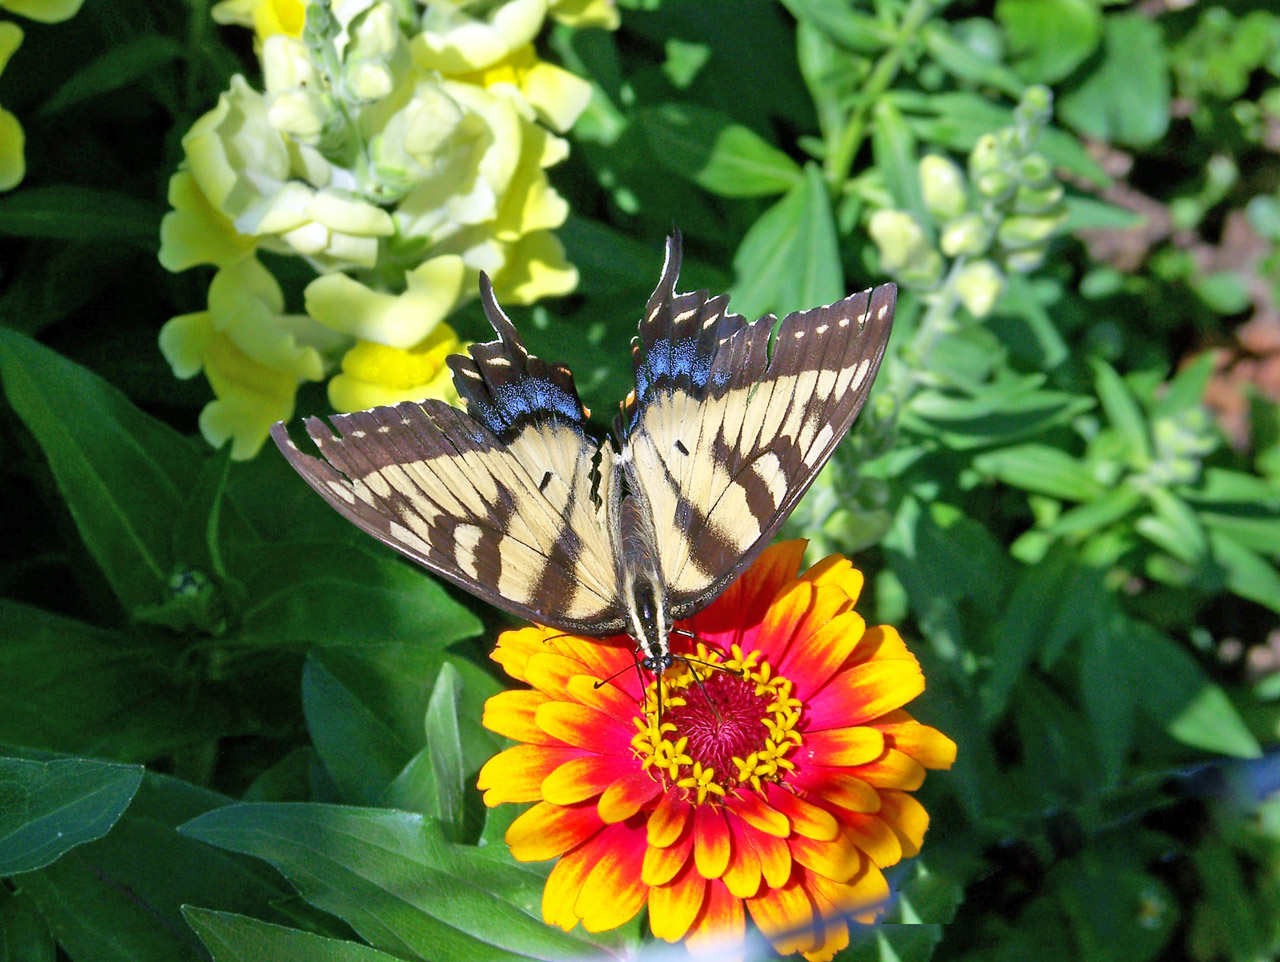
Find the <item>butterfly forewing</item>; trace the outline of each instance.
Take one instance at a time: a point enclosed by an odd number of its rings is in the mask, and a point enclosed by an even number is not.
[[[434,571],[515,615],[564,629],[599,634],[620,631],[623,624],[608,517],[615,495],[614,454],[583,431],[584,415],[569,373],[527,354],[506,317],[494,319],[501,341],[473,348],[471,358],[451,358],[467,413],[437,401],[409,402],[331,418],[336,435],[318,418],[307,419],[307,429],[326,461],[300,452],[279,424],[271,432],[288,459],[316,491],[357,526]],[[497,309],[486,289],[486,308]]]
[[[666,271],[643,324],[637,370],[662,376],[637,377],[637,396],[629,416],[627,480],[651,506],[669,604],[675,617],[687,617],[711,601],[766,545],[811,483],[861,409],[882,358],[892,319],[896,290],[891,284],[852,296],[829,306],[789,315],[780,326],[769,358],[772,315],[751,324],[728,324],[711,316],[714,303],[674,293],[674,277]],[[708,338],[681,318],[729,329],[725,338]]]

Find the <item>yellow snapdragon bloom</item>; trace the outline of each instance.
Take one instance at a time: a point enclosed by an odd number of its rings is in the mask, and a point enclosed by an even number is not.
[[[0,190],[9,190],[18,184],[25,176],[25,135],[20,123],[12,113],[0,107]],[[21,28],[10,22],[0,22],[0,73],[2,73],[10,58],[21,43],[23,36]]]
[[[509,85],[536,112],[539,119],[558,132],[566,132],[586,108],[591,96],[591,84],[562,68],[537,58],[532,44],[526,44],[483,69],[453,75],[450,79],[476,84],[491,89],[499,85]]]
[[[328,395],[331,405],[340,412],[351,412],[376,406],[435,398],[455,405],[458,399],[450,371],[445,362],[448,355],[462,352],[464,347],[451,327],[442,323],[420,343],[408,349],[398,349],[368,341],[360,341],[346,353],[342,361],[342,371],[330,380]]]
[[[273,35],[300,36],[304,25],[307,0],[223,0],[212,7],[211,16],[219,24],[231,24],[253,28],[259,43]]]

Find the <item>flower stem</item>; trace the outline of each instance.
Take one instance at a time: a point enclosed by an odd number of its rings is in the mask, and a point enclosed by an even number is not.
[[[913,0],[900,22],[894,44],[883,53],[873,68],[863,92],[852,112],[837,142],[828,155],[825,166],[827,182],[838,190],[849,176],[853,161],[865,137],[870,110],[884,93],[899,71],[906,46],[922,25],[932,14],[939,0]]]

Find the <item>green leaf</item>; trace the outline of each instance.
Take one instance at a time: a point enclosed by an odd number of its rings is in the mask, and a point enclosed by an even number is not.
[[[372,945],[398,956],[444,962],[531,959],[565,962],[601,954],[591,942],[543,923],[538,912],[545,877],[534,869],[491,859],[479,849],[446,843],[436,823],[417,814],[316,804],[241,804],[211,812],[183,826],[184,835],[268,861],[289,879],[308,902],[345,920]]]
[[[1102,229],[1111,230],[1131,230],[1145,223],[1146,218],[1142,215],[1092,196],[1076,194],[1068,192],[1064,201],[1067,213],[1067,217],[1061,229],[1064,234],[1075,234],[1081,231]]]
[[[1028,82],[1052,84],[1064,78],[1089,56],[1097,46],[1102,34],[1102,16],[1097,4],[1091,0],[998,0],[994,14],[1004,27],[1011,51],[1014,68]]]
[[[408,640],[440,647],[478,633],[481,623],[428,575],[370,543],[371,551],[345,542],[289,542],[238,546],[238,552],[228,560],[228,568],[247,587],[248,597],[241,615],[241,637],[260,639],[265,642],[297,641],[324,644],[381,644]]]
[[[802,181],[801,168],[784,153],[771,145],[753,131],[718,111],[694,104],[666,104],[659,107],[643,110],[637,114],[637,121],[648,140],[653,154],[665,168],[698,184],[712,193],[727,197],[766,196],[785,192]]]
[[[1061,537],[1080,537],[1097,531],[1123,519],[1138,507],[1143,501],[1143,493],[1124,483],[1095,500],[1080,505],[1064,513],[1046,529],[1048,533]]]
[[[163,209],[154,203],[123,193],[75,185],[28,187],[0,199],[0,234],[18,237],[52,239],[77,242],[94,241],[130,244],[148,251],[155,250]]]
[[[0,892],[0,962],[55,962],[57,950],[47,924],[32,900],[24,894]]]
[[[1264,558],[1220,530],[1211,530],[1209,536],[1213,559],[1225,570],[1225,581],[1228,588],[1237,595],[1265,606],[1276,612],[1280,612],[1280,573]]]
[[[849,50],[860,53],[876,53],[896,41],[892,26],[888,23],[849,8],[842,4],[835,4],[821,0],[783,0],[783,4],[797,20],[813,25],[838,44]]]
[[[303,704],[314,746],[345,800],[373,805],[426,742],[423,720],[426,715],[431,687],[447,663],[462,680],[458,707],[460,739],[476,747],[466,760],[467,770],[475,770],[498,746],[498,740],[479,724],[485,699],[500,689],[491,676],[467,662],[415,644],[352,647],[333,646],[311,650],[303,674]]]
[[[328,938],[308,932],[276,925],[245,916],[187,906],[183,906],[183,915],[217,962],[370,962],[399,962],[396,957],[359,943]]]
[[[115,632],[10,601],[0,600],[0,678],[4,679],[3,709],[0,713],[0,741],[58,751],[109,756],[121,760],[148,761],[180,747],[223,734],[231,723],[226,708],[204,694],[195,697],[164,667],[174,659],[171,649],[146,645],[139,631]]]
[[[1105,487],[1094,478],[1083,464],[1058,448],[1036,444],[1024,444],[978,455],[974,460],[974,466],[978,471],[1020,488],[1069,501],[1088,501],[1105,493]]]
[[[1197,565],[1207,556],[1208,548],[1205,532],[1195,514],[1185,502],[1165,489],[1154,486],[1147,494],[1155,514],[1135,521],[1135,529],[1177,558],[1190,565]]]
[[[1125,445],[1125,455],[1131,466],[1145,467],[1151,457],[1150,441],[1145,416],[1133,393],[1112,367],[1101,360],[1095,359],[1091,362],[1095,372],[1095,385],[1099,399],[1110,424],[1118,433]]]
[[[1135,685],[1117,684],[1116,671],[1123,659],[1118,650],[1127,643],[1124,617],[1110,604],[1104,603],[1105,608],[1098,616],[1091,619],[1091,629],[1084,634],[1080,665],[1080,688],[1084,711],[1094,732],[1097,750],[1101,757],[1105,784],[1112,785],[1118,781],[1124,769],[1125,760],[1132,746],[1136,698]]]
[[[151,74],[171,61],[186,57],[185,48],[173,38],[158,34],[147,34],[116,45],[72,74],[54,94],[40,108],[38,116],[47,117],[85,100],[117,91]]]
[[[744,237],[732,263],[738,280],[730,292],[734,308],[750,319],[772,312],[780,316],[790,312],[833,303],[846,294],[839,246],[826,185],[817,167],[811,164],[805,168],[805,178],[759,218]]]
[[[1034,361],[1037,370],[1052,370],[1066,360],[1070,352],[1059,330],[1024,275],[1012,274],[1007,277],[1005,291],[998,303],[997,310],[999,314],[1011,314],[1021,319],[1026,325],[1039,355]]]
[[[1105,141],[1136,147],[1149,145],[1164,135],[1169,123],[1170,84],[1166,52],[1160,25],[1136,12],[1105,17],[1103,54],[1096,67],[1088,72],[1074,89],[1067,90],[1058,101],[1058,115],[1081,132]]]
[[[1007,444],[1022,437],[1042,434],[1048,427],[1069,422],[1072,418],[1094,406],[1090,399],[1058,391],[1041,390],[1044,375],[1031,375],[1023,378],[1011,378],[985,385],[971,397],[963,397],[937,390],[925,389],[915,394],[902,415],[903,426],[919,433],[938,437],[950,448],[961,450]]]
[[[106,835],[128,806],[142,780],[143,768],[87,759],[62,759],[46,762],[0,757],[0,877],[46,867],[72,848]]]
[[[459,721],[459,701],[462,690],[462,679],[454,666],[446,662],[440,669],[429,701],[425,719],[427,744],[434,779],[435,797],[427,814],[434,816],[440,822],[446,836],[452,840],[460,840],[466,775]]]
[[[936,62],[957,79],[996,88],[1016,100],[1022,94],[1025,84],[1018,76],[998,62],[981,55],[970,47],[958,41],[953,34],[953,25],[942,21],[934,20],[925,24],[921,32],[925,47]]]
[[[208,958],[182,918],[181,905],[190,903],[285,921],[273,906],[289,898],[289,891],[273,872],[255,861],[214,848],[176,832],[176,825],[228,802],[223,796],[165,777],[147,774],[132,804],[107,836],[77,848],[73,854],[43,869],[17,877],[21,889],[34,899],[60,944],[72,959],[100,962],[199,962]]]
[[[87,548],[102,569],[121,602],[130,610],[166,598],[171,566],[171,520],[181,514],[185,498],[199,471],[199,456],[182,436],[134,408],[124,395],[94,375],[30,339],[0,329],[0,373],[9,402],[40,445]]]
[[[1261,747],[1222,689],[1211,682],[1203,670],[1185,650],[1170,639],[1143,622],[1129,621],[1124,632],[1125,643],[1118,650],[1124,660],[1122,677],[1136,691],[1143,710],[1154,718],[1170,736],[1192,747],[1235,757],[1256,758],[1261,756]]]

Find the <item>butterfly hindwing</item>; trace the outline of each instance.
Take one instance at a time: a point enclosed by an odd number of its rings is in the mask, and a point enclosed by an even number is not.
[[[679,264],[679,242],[669,243],[667,267],[646,315],[651,337],[646,338],[643,323],[637,370],[653,373],[645,380],[638,373],[636,399],[624,416],[629,426],[625,462],[629,486],[648,502],[655,524],[662,571],[673,615],[684,618],[706,604],[763,549],[812,482],[861,408],[884,353],[897,289],[887,285],[846,298],[829,306],[787,315],[769,346],[775,319],[770,315],[748,325],[703,294],[676,294],[674,286]],[[723,336],[707,337],[690,322],[698,320]]]
[[[450,357],[459,393],[469,408],[465,413],[438,401],[409,402],[331,418],[337,436],[318,418],[307,419],[307,429],[325,460],[301,453],[278,424],[272,435],[294,467],[331,505],[359,527],[432,570],[515,615],[564,629],[603,635],[623,626],[607,518],[616,500],[612,449],[593,440],[584,430],[585,415],[568,371],[528,354],[512,326],[498,308],[486,281],[482,282],[484,305],[500,340],[471,347],[471,357]]]

